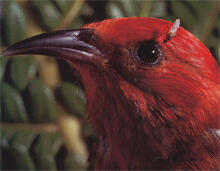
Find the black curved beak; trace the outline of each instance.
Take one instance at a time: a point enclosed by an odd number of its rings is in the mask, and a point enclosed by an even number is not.
[[[7,49],[3,52],[3,56],[7,56],[27,54],[34,54],[52,56],[59,57],[73,62],[77,61],[84,62],[91,62],[96,63],[99,61],[103,62],[104,58],[102,56],[100,51],[95,47],[89,43],[91,40],[93,36],[93,30],[91,29],[79,29],[75,30],[67,30],[57,31],[41,34],[22,41],[14,44]]]

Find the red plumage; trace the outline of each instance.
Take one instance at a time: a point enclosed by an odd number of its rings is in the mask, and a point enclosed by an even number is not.
[[[94,28],[97,34],[101,39],[100,48],[107,52],[111,58],[113,67],[106,68],[101,72],[95,69],[90,69],[89,73],[83,68],[81,71],[83,80],[85,85],[91,85],[85,87],[88,100],[87,108],[90,114],[90,119],[97,135],[106,139],[101,142],[97,151],[95,165],[96,169],[188,169],[215,169],[219,168],[219,140],[212,131],[219,129],[220,89],[220,82],[219,67],[209,51],[197,38],[187,31],[180,27],[177,32],[176,36],[166,43],[164,41],[169,30],[172,26],[172,23],[162,20],[157,19],[135,18],[126,18],[124,19],[108,20],[86,26],[88,28]],[[149,40],[152,39],[156,40],[162,49],[165,58],[159,66],[146,67],[134,62],[128,51],[129,48],[134,48],[136,43],[145,39]],[[120,46],[120,53],[117,51]],[[108,49],[115,49],[116,51]]]
[[[167,40],[167,35],[173,23],[159,19],[149,18],[133,18],[112,19],[90,24],[84,27],[82,31],[89,30],[89,36],[81,35],[79,46],[73,48],[82,50],[82,41],[86,42],[86,46],[90,55],[86,54],[70,55],[71,51],[64,53],[64,49],[58,53],[51,52],[52,48],[48,50],[49,55],[61,56],[80,72],[85,89],[87,101],[87,109],[91,123],[97,136],[100,140],[99,144],[95,146],[94,152],[91,158],[95,160],[95,169],[175,169],[219,169],[219,147],[220,143],[219,132],[220,98],[220,81],[219,66],[207,48],[195,37],[190,33],[181,27],[176,31],[176,35]],[[146,64],[137,59],[138,54],[137,50],[144,42],[151,43],[160,55],[155,63]],[[10,54],[32,53],[36,54],[45,54],[45,49],[38,45],[43,52],[36,52],[36,50],[30,49],[23,43],[9,49]],[[35,46],[33,42],[45,36],[40,36],[35,39],[28,39]],[[21,47],[25,47],[27,49],[20,52]],[[86,55],[86,62],[81,57]],[[96,54],[93,59],[90,54]],[[63,37],[70,35],[67,32]],[[78,36],[78,31],[73,40]],[[151,54],[155,55],[154,49]],[[59,36],[60,32],[54,34]],[[49,45],[54,44],[49,41]],[[74,51],[74,53],[79,53],[79,51]],[[69,44],[64,47],[70,47]],[[52,35],[45,35],[49,37]]]

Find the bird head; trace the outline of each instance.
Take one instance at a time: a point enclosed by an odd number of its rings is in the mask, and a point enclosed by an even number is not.
[[[25,54],[38,54],[54,56],[65,60],[80,72],[85,89],[87,100],[87,108],[91,122],[96,133],[101,136],[106,134],[113,149],[117,149],[116,145],[123,144],[123,140],[119,140],[122,133],[124,136],[124,142],[133,136],[132,131],[142,130],[151,141],[151,144],[143,139],[137,137],[137,141],[141,141],[146,146],[155,144],[155,151],[160,151],[166,159],[167,152],[161,152],[165,149],[171,149],[175,142],[182,140],[186,137],[191,137],[195,135],[199,135],[210,129],[214,129],[219,127],[219,123],[220,77],[218,65],[208,49],[191,33],[179,26],[179,19],[174,23],[159,19],[139,17],[130,17],[132,18],[111,19],[96,23],[89,24],[80,29],[59,31],[42,34],[17,43],[8,48],[4,53],[5,56]],[[129,127],[129,132],[123,129]],[[161,148],[161,138],[163,141],[162,146]],[[185,141],[192,141],[190,138]]]

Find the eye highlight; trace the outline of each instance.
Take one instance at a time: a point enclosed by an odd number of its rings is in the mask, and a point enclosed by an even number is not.
[[[161,60],[161,56],[162,56],[160,48],[156,42],[152,40],[149,40],[141,42],[137,48],[135,50],[135,54],[138,60],[142,63],[146,65],[152,65],[156,64]]]

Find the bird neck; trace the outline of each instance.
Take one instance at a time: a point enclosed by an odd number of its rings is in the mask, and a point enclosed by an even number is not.
[[[104,140],[105,146],[103,147],[111,149],[109,153],[114,154],[115,161],[120,161],[120,169],[136,168],[147,167],[157,169],[158,163],[164,163],[163,169],[170,165],[174,168],[184,168],[184,166],[174,166],[173,160],[183,161],[190,157],[196,162],[199,157],[197,152],[199,149],[207,160],[211,157],[205,149],[209,145],[211,141],[215,141],[216,137],[209,129],[208,125],[201,123],[192,117],[192,113],[188,113],[177,106],[172,106],[161,98],[150,93],[144,92],[123,79],[114,71],[104,71],[102,72],[94,67],[85,67],[80,72],[85,87],[85,91],[87,99],[87,108],[89,119],[96,134],[100,139]],[[215,152],[218,147],[218,143],[212,147],[211,151],[212,155],[216,155]],[[202,110],[195,111],[199,116],[205,112],[205,108],[203,112]],[[104,157],[106,149],[101,151],[101,158]],[[139,162],[133,164],[134,158],[139,158]],[[204,162],[202,159],[200,165]],[[185,151],[185,155],[181,154]],[[171,161],[170,163],[166,161]]]

